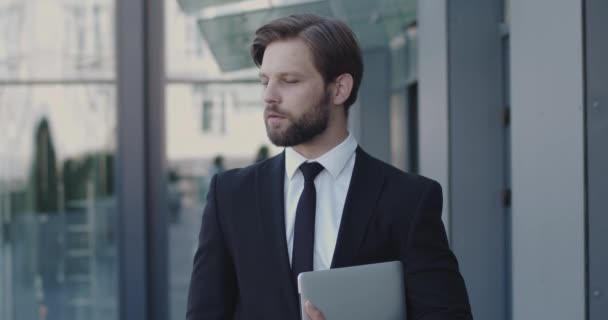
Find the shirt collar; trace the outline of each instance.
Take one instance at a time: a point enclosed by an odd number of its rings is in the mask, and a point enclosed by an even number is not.
[[[290,181],[291,180],[301,164],[307,161],[312,162],[318,162],[336,179],[344,169],[348,161],[353,155],[357,147],[357,142],[350,132],[348,136],[345,140],[335,147],[321,156],[315,159],[307,159],[290,146],[285,149],[285,156],[286,158],[285,163],[286,173]]]

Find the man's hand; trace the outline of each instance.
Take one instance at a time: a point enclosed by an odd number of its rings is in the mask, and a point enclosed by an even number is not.
[[[316,308],[311,302],[307,300],[305,303],[305,311],[308,316],[310,320],[325,320],[324,316],[319,309]]]

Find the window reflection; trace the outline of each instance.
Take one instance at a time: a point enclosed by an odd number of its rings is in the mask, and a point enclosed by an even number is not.
[[[115,119],[114,86],[6,86],[0,88],[0,126],[3,130],[0,141],[0,223],[3,227],[0,236],[0,254],[3,263],[0,267],[0,284],[5,295],[0,301],[0,316],[4,319],[116,319],[116,255],[114,169],[116,117]]]
[[[169,232],[169,248],[171,319],[183,319],[185,315],[186,301],[193,256],[197,243],[198,231],[210,179],[215,174],[231,168],[247,166],[277,153],[280,149],[269,145],[263,122],[263,107],[260,97],[261,85],[250,83],[215,83],[202,84],[193,82],[189,84],[171,84],[167,86],[166,138],[169,172],[168,187],[170,227]]]
[[[167,74],[171,77],[207,77],[220,75],[220,71],[211,54],[206,41],[201,35],[198,26],[196,16],[191,16],[185,15],[178,5],[177,0],[165,0],[166,45],[165,48]]]
[[[114,75],[114,0],[56,0],[0,0],[0,81],[7,85],[0,85],[0,234],[0,319],[12,320],[79,319],[117,319],[116,256],[114,168],[116,116],[115,107],[115,87],[111,82]],[[64,80],[85,81],[99,85],[67,85]],[[39,79],[48,85],[35,85]]]
[[[20,48],[23,37],[23,33],[24,11],[25,7],[23,3],[13,2],[0,7],[0,39],[3,44],[0,48],[0,74],[4,73],[12,74],[16,71],[18,64],[20,54],[21,56]]]
[[[0,41],[0,79],[58,79],[80,77],[92,78],[97,77],[110,78],[114,77],[114,2],[110,0],[90,0],[86,1],[66,0],[51,1],[35,0],[5,0],[0,2]]]

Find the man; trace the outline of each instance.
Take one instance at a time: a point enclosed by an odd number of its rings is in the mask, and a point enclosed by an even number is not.
[[[265,106],[264,119],[269,139],[276,145],[286,147],[284,153],[246,168],[228,171],[213,177],[201,227],[198,249],[195,256],[188,303],[187,319],[299,319],[299,303],[295,279],[300,272],[399,260],[403,263],[409,319],[470,319],[471,315],[464,282],[459,272],[456,259],[449,248],[441,219],[442,197],[440,185],[432,180],[400,171],[370,156],[362,150],[347,129],[348,109],[356,99],[363,69],[360,49],[350,29],[340,21],[311,15],[294,15],[273,21],[257,30],[251,51],[254,62],[259,68]],[[323,319],[322,311],[307,302],[304,308],[311,319]]]

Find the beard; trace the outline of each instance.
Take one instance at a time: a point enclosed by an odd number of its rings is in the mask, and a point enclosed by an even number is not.
[[[288,120],[287,128],[283,129],[279,126],[274,126],[265,121],[266,128],[268,137],[274,145],[284,147],[290,147],[311,141],[315,137],[322,133],[327,129],[329,120],[330,112],[329,104],[330,98],[330,92],[326,90],[315,105],[309,110],[297,118],[290,114],[281,111],[274,105],[267,106],[267,110],[279,113]]]

